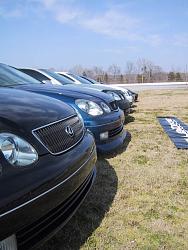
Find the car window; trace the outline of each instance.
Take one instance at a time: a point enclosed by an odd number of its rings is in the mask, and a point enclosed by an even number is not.
[[[76,81],[68,76],[62,73],[57,73],[60,75],[72,81],[72,83],[75,83]]]
[[[46,76],[35,70],[29,69],[20,69],[21,71],[40,81],[41,82],[46,81],[50,81],[50,78],[46,77]]]
[[[64,85],[71,84],[73,84],[73,82],[65,77],[49,70],[44,69],[40,70],[44,72],[55,79]]]
[[[95,80],[88,77],[82,76],[81,77],[89,81],[94,84],[101,84],[101,83]]]
[[[77,80],[81,82],[83,84],[91,84],[89,85],[93,84],[89,81],[75,74],[69,73],[67,74],[73,77]]]
[[[0,65],[0,85],[1,87],[18,85],[29,84],[31,83],[36,84],[40,84],[40,82],[24,73],[14,68],[7,65],[1,64]]]

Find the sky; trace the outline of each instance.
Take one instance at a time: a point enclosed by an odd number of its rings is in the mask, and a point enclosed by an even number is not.
[[[0,0],[0,62],[19,67],[27,67],[54,68],[59,70],[71,68],[75,65],[80,65],[87,67],[99,66],[105,68],[112,64],[118,64],[123,70],[126,66],[126,61],[131,61],[135,62],[140,58],[145,58],[163,67],[164,71],[173,69],[184,71],[188,62],[188,0]]]

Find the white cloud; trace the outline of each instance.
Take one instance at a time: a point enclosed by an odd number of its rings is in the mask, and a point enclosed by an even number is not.
[[[53,14],[55,19],[60,22],[63,23],[68,23],[72,21],[73,20],[75,20],[81,15],[82,11],[81,11],[77,8],[74,7],[76,6],[72,6],[73,1],[69,1],[69,3],[66,2],[68,1],[62,0],[39,0],[46,10],[47,10]]]
[[[131,17],[121,10],[120,7],[115,5],[98,15],[88,12],[88,10],[80,9],[75,0],[32,0],[40,2],[47,11],[51,12],[56,20],[63,23],[68,23],[74,21],[74,24],[97,33],[103,34],[108,36],[117,37],[128,37],[136,40],[137,35],[135,35],[134,31],[139,25],[140,21],[136,18]]]
[[[41,2],[46,8],[50,8],[57,4],[58,1],[56,0],[41,0]]]
[[[58,9],[58,11],[56,13],[56,20],[62,23],[67,23],[72,21],[75,20],[81,16],[82,12],[78,10],[73,10],[69,8],[60,8],[62,9]]]
[[[137,18],[132,17],[129,15],[125,13],[127,12],[122,10],[114,8],[106,11],[103,15],[99,15],[92,18],[86,18],[82,20],[81,25],[89,30],[93,31],[93,32],[120,39],[123,39],[127,41],[134,42],[140,42],[145,43],[151,46],[160,46],[163,41],[162,37],[158,34],[154,34],[144,31],[143,26],[144,28],[145,24],[144,21]]]
[[[18,4],[16,5],[15,10],[10,11],[0,10],[0,16],[7,17],[18,17],[22,15],[42,16],[46,16],[50,14],[54,19],[61,23],[65,25],[69,24],[80,27],[86,30],[100,34],[106,36],[131,42],[131,43],[138,42],[147,44],[151,46],[157,46],[161,45],[165,40],[158,34],[144,30],[148,25],[142,20],[136,17],[132,16],[126,12],[126,8],[115,4],[109,8],[97,14],[82,8],[78,4],[77,0],[25,0],[23,5]],[[176,43],[186,43],[186,37],[180,39],[176,39]]]
[[[111,10],[107,10],[104,14],[82,20],[81,24],[86,28],[97,33],[103,34],[109,36],[119,38],[135,39],[138,37],[137,36],[134,32],[135,28],[136,30],[140,23],[140,21],[139,20],[131,17],[119,11],[110,9]]]
[[[79,26],[90,31],[107,36],[118,39],[122,39],[133,42],[137,41],[146,43],[151,46],[158,46],[162,43],[162,39],[160,35],[156,34],[146,34],[142,31],[144,26],[144,21],[139,19],[131,16],[126,13],[126,11],[119,6],[111,6],[111,8],[97,15],[92,13],[88,13],[88,11],[78,8],[74,0],[68,2],[65,0],[40,0],[46,9],[51,12],[56,20],[64,24],[66,23],[70,23],[75,26]]]

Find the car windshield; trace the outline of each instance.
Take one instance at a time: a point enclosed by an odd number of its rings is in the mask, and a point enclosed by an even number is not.
[[[67,74],[71,76],[83,84],[90,84],[91,86],[92,83],[90,81],[83,78],[77,75],[70,73]]]
[[[7,87],[19,85],[29,84],[33,83],[34,84],[40,84],[40,82],[29,76],[28,75],[23,73],[16,69],[7,65],[1,64],[0,65],[0,87]]]
[[[101,84],[101,83],[95,80],[88,77],[83,76],[83,78],[88,80],[89,81],[94,84]]]
[[[63,76],[49,70],[44,69],[40,70],[46,73],[50,76],[52,77],[61,83],[63,84],[61,85],[74,84],[74,82],[70,80]]]

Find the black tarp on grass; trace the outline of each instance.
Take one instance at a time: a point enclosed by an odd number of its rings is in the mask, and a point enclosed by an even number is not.
[[[171,140],[175,145],[178,149],[188,149],[188,125],[184,123],[180,120],[178,118],[171,116],[167,116],[169,117],[157,117],[159,121],[165,132],[167,133]]]

